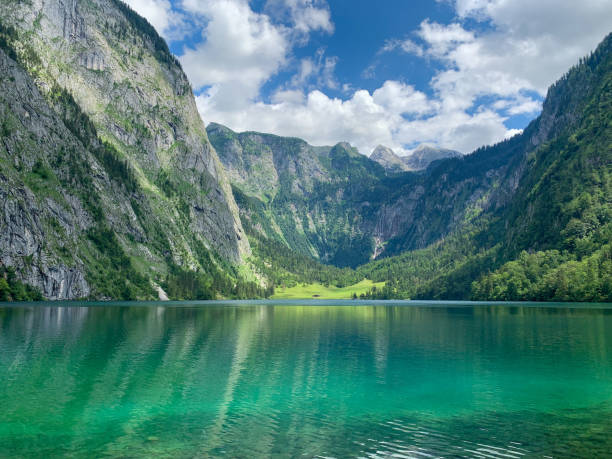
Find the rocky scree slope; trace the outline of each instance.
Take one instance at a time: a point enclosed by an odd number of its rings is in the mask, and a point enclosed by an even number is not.
[[[171,268],[210,271],[210,266],[231,271],[251,253],[229,183],[198,114],[189,84],[180,66],[151,26],[118,0],[27,2],[8,0],[0,12],[2,45],[10,57],[3,53],[3,126],[2,139],[4,211],[0,243],[2,264],[16,267],[20,277],[41,288],[47,299],[115,296],[95,257],[107,257],[116,247],[118,261],[133,271],[134,282],[127,280],[126,289],[133,288],[133,296],[150,296],[152,281],[161,282]]]

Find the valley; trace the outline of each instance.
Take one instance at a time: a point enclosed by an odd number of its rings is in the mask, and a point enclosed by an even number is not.
[[[198,113],[192,89],[180,64],[151,25],[119,0],[99,0],[60,6],[36,0],[29,4],[12,0],[0,15],[0,121],[2,128],[0,184],[3,212],[0,216],[0,299],[194,299],[280,297],[339,297],[445,299],[591,301],[612,301],[612,37],[608,35],[592,54],[582,59],[549,89],[541,114],[518,135],[467,154],[423,145],[406,158],[381,145],[368,157],[345,141],[329,146],[314,146],[301,139],[256,132],[238,132],[214,122],[205,127]]]

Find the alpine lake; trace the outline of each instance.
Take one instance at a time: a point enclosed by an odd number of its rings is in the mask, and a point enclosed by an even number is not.
[[[130,303],[64,303],[0,304],[0,457],[369,457],[599,457],[612,455],[612,304],[547,304],[503,303],[281,300],[275,301]]]

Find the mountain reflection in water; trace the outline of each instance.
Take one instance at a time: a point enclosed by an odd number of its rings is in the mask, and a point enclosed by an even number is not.
[[[606,308],[536,307],[511,306],[413,307],[379,304],[325,306],[285,305],[140,306],[52,307],[0,307],[0,456],[74,455],[79,456],[298,456],[453,456],[592,455],[612,451],[612,310]]]

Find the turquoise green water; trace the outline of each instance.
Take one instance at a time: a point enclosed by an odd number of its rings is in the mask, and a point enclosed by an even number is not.
[[[0,307],[0,457],[70,456],[75,457],[318,457],[437,457],[604,456],[612,453],[612,308],[443,305],[371,305],[359,302],[337,306],[236,304],[221,305],[54,307]]]

